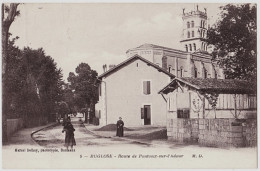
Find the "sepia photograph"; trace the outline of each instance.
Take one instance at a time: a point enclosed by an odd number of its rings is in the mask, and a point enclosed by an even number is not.
[[[2,92],[2,169],[254,169],[258,169],[257,114],[257,3],[203,3],[199,1],[190,3],[162,2],[121,2],[44,3],[6,2],[2,3]]]

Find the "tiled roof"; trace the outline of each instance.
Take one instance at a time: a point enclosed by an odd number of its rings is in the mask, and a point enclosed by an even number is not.
[[[172,91],[174,86],[175,88],[178,81],[198,90],[206,92],[217,92],[225,94],[233,94],[238,93],[236,94],[250,93],[255,94],[256,92],[256,86],[249,82],[248,81],[231,79],[219,79],[209,78],[205,79],[201,78],[175,78],[174,80],[159,92],[160,93],[168,93],[170,88]]]
[[[125,64],[132,62],[134,60],[140,59],[141,60],[146,63],[147,63],[147,65],[151,66],[156,69],[160,72],[162,72],[168,75],[172,78],[176,78],[174,77],[176,76],[168,72],[162,68],[155,64],[145,59],[138,55],[134,55],[133,57],[129,58],[121,63],[117,65],[113,68],[112,68],[109,70],[98,76],[98,79],[100,79],[105,76],[107,76],[119,70],[125,66],[127,65]]]
[[[184,54],[188,53],[188,52],[180,50],[170,48],[162,46],[151,44],[146,44],[148,43],[141,45],[135,48],[134,48],[127,50],[127,52],[131,50],[148,49],[146,48],[159,49],[168,50],[177,52],[182,53],[186,53]]]

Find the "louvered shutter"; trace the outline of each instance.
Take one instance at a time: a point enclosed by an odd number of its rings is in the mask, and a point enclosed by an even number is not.
[[[141,119],[144,119],[144,108],[141,108]]]
[[[147,81],[147,94],[150,94],[150,81]]]
[[[143,81],[143,93],[146,94],[147,94],[147,81]]]

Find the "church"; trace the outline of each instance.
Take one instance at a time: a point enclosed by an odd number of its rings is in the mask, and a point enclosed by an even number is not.
[[[197,5],[197,10],[186,13],[183,10],[182,20],[183,18],[182,40],[179,42],[183,45],[183,50],[179,50],[171,48],[150,44],[144,44],[126,51],[127,57],[131,57],[137,54],[161,67],[171,73],[178,77],[206,78],[211,78],[224,79],[223,71],[216,63],[212,62],[212,56],[208,52],[207,44],[205,41],[207,34],[207,13],[199,10]]]
[[[114,124],[121,116],[126,126],[157,125],[166,126],[167,120],[167,99],[159,93],[162,88],[171,83],[173,79],[182,77],[223,79],[224,75],[222,70],[216,63],[212,62],[212,57],[207,51],[207,45],[205,41],[207,30],[207,13],[206,12],[199,11],[197,6],[197,10],[186,13],[183,10],[182,20],[183,18],[183,36],[180,43],[183,45],[183,50],[179,50],[171,48],[150,44],[144,44],[135,48],[129,49],[126,53],[128,58],[123,62],[104,71],[104,73],[98,76],[99,84],[99,100],[95,106],[96,112],[95,111],[96,118],[99,118],[100,125]]]

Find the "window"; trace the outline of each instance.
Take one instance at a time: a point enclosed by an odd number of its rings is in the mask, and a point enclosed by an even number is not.
[[[183,77],[183,68],[181,66],[180,71],[180,77]]]
[[[196,44],[194,42],[193,47],[194,45],[194,51],[196,51]]]
[[[189,43],[190,51],[192,51],[192,45],[190,44]]]
[[[193,29],[194,25],[194,21],[191,21],[191,26]]]
[[[151,94],[151,88],[150,81],[143,81],[143,94],[147,95]]]
[[[187,22],[187,28],[190,28],[190,22]]]
[[[188,45],[185,45],[186,52],[188,52]]]
[[[194,71],[194,77],[197,78],[197,68],[195,66]]]
[[[207,78],[207,71],[204,67],[204,78]]]
[[[190,110],[188,109],[178,109],[177,112],[177,118],[190,118]]]
[[[192,37],[194,37],[194,31],[192,31]]]
[[[187,34],[187,38],[190,38],[190,32],[188,30]]]
[[[168,67],[168,72],[172,73],[171,72],[171,68],[173,67],[169,66]]]

